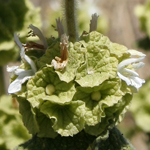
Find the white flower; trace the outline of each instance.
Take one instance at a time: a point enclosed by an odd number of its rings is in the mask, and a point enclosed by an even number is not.
[[[35,64],[32,59],[29,58],[25,53],[25,48],[24,48],[19,40],[18,36],[15,34],[14,33],[14,38],[17,45],[19,46],[21,50],[20,55],[22,59],[28,63],[31,67],[31,69],[30,70],[20,69],[19,70],[19,66],[7,67],[7,70],[10,74],[11,72],[11,78],[14,74],[18,76],[9,86],[8,89],[8,93],[10,94],[15,93],[21,91],[22,85],[23,83],[31,78],[31,76],[33,76],[37,70]]]
[[[135,70],[138,69],[144,66],[144,64],[145,63],[141,62],[145,57],[146,55],[142,53],[135,50],[128,50],[128,52],[135,58],[132,58],[126,59],[119,63],[118,67],[118,71],[117,73],[120,78],[125,81],[128,86],[132,86],[136,88],[137,90],[141,87],[144,82],[145,84],[145,80],[140,78],[139,77],[138,73],[134,71]],[[133,70],[127,68],[125,67],[129,65],[132,65],[133,69],[135,69]]]
[[[37,35],[39,37],[41,44],[44,46],[45,50],[48,46],[47,42],[44,36],[40,30],[36,27],[31,24],[30,26],[29,24],[29,29],[30,27],[33,31],[33,35]]]

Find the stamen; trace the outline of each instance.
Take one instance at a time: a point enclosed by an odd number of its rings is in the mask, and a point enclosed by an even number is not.
[[[69,44],[68,39],[70,37],[65,35],[67,34],[63,34],[61,37],[60,48],[61,46],[61,57],[62,61],[67,60],[68,56],[68,49],[69,45],[68,42]]]
[[[55,59],[53,59],[51,63],[54,67],[54,69],[59,70],[57,69],[63,70],[66,66],[68,62],[68,51],[69,43],[68,39],[69,37],[65,35],[67,34],[63,34],[61,37],[60,48],[61,46],[61,57],[60,58],[56,56]]]

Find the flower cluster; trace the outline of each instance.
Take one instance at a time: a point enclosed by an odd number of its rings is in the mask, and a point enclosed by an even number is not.
[[[9,87],[8,92],[15,95],[19,103],[20,111],[23,117],[23,122],[31,134],[36,134],[40,137],[47,137],[54,138],[59,134],[62,136],[72,136],[83,130],[89,134],[97,136],[98,135],[115,125],[121,120],[132,98],[132,95],[134,91],[139,89],[145,81],[139,77],[139,76],[134,70],[143,66],[142,60],[146,57],[143,53],[133,50],[128,50],[125,46],[113,43],[105,36],[96,31],[97,21],[98,16],[94,14],[90,24],[90,28],[89,33],[84,32],[81,36],[79,41],[75,42],[76,43],[69,42],[69,38],[64,32],[63,26],[60,19],[57,20],[58,39],[53,37],[46,40],[39,29],[32,25],[28,26],[32,29],[32,35],[37,35],[40,40],[41,44],[30,42],[22,45],[15,33],[15,40],[21,51],[22,64],[8,69],[13,75],[11,77],[12,81]],[[36,57],[35,53],[39,51],[39,49],[43,52],[40,56]],[[32,51],[29,56],[27,54],[32,48]],[[31,55],[34,50],[35,52]]]

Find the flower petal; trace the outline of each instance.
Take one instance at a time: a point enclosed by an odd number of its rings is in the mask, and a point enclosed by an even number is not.
[[[16,33],[15,32],[14,37],[15,41],[18,46],[19,46],[21,50],[20,54],[21,58],[24,58],[25,54],[25,49],[22,45],[22,44],[19,39]]]
[[[131,54],[131,56],[141,57],[145,57],[146,55],[141,52],[134,50],[131,49],[127,51]]]
[[[35,74],[36,70],[37,72],[36,66],[33,60],[31,59],[26,55],[25,54],[24,58],[31,67]]]
[[[13,66],[11,67],[7,66],[7,72],[11,73],[15,71],[17,69],[18,69],[19,66]]]
[[[29,80],[34,73],[32,70],[17,69],[15,72],[16,76],[17,75],[19,76],[9,85],[8,92],[10,94],[15,93],[21,91],[22,84],[26,81]]]
[[[34,73],[33,70],[29,69],[31,70],[18,69],[16,69],[18,70],[14,73],[20,77],[18,78],[22,78],[22,79],[27,76],[31,76],[35,74]]]
[[[22,48],[22,44],[19,39],[16,33],[15,32],[14,37],[16,43],[20,48],[21,49]]]
[[[141,79],[138,77],[131,76],[131,83],[132,81],[131,85],[135,87],[137,89],[138,89],[143,85],[141,84],[145,83],[145,80],[143,79]]]
[[[127,85],[131,85],[131,80],[130,82],[129,78],[125,77],[125,76],[118,72],[117,71],[118,76],[124,81],[125,81]]]
[[[47,42],[41,31],[36,27],[31,24],[32,25],[28,25],[30,26],[28,27],[32,29],[34,34],[38,36],[45,48],[49,47],[48,46]]]
[[[8,89],[8,93],[11,94],[21,91],[21,80],[19,79],[14,80],[9,86]]]
[[[15,72],[15,70],[17,70],[19,66],[15,66],[9,67],[7,65],[7,73],[8,71],[11,78],[12,78]]]
[[[120,70],[126,66],[130,64],[139,62],[145,58],[141,57],[139,58],[132,58],[126,59],[119,63],[118,68],[118,70]]]
[[[142,62],[141,62],[133,64],[132,65],[135,70],[141,68],[146,64]]]
[[[138,73],[130,69],[126,68],[122,69],[131,76],[135,76],[138,77],[140,75]]]
[[[17,69],[13,72],[17,75],[20,75],[18,74],[24,73],[25,70],[23,69]]]

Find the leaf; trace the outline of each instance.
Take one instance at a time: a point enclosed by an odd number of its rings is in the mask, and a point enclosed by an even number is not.
[[[26,100],[22,98],[17,98],[17,99],[19,103],[19,110],[22,116],[23,121],[25,126],[28,130],[30,134],[35,134],[39,132],[39,128],[38,124],[36,120],[36,116],[35,112],[34,112],[32,107],[31,107],[29,102]]]
[[[33,107],[39,107],[41,103],[42,103],[45,101],[50,101],[60,103],[63,105],[66,102],[70,102],[72,99],[76,91],[73,83],[72,82],[68,83],[64,82],[59,79],[57,74],[54,72],[52,68],[46,67],[36,73],[34,77],[29,80],[27,84],[28,94],[27,100],[30,102]],[[46,86],[48,85],[51,84],[54,86],[55,90],[55,91],[52,95],[48,95],[46,92]]]
[[[110,78],[112,78],[116,77],[117,67],[118,62],[116,58],[114,57],[110,57],[110,54],[108,49],[102,49],[98,47],[94,46],[92,48],[91,44],[88,53],[87,51],[85,63],[80,67],[78,68],[75,81],[83,87],[92,87],[97,86],[106,80]],[[87,48],[88,50],[88,47]],[[93,52],[90,52],[91,51]]]
[[[21,117],[19,113],[17,108],[13,104],[15,103],[12,103],[12,97],[10,96],[1,96],[0,99],[0,133],[0,149],[5,150],[11,149],[21,143],[27,140],[31,137],[28,133],[22,122]]]
[[[85,113],[84,117],[85,119],[85,123],[90,126],[94,126],[100,122],[102,122],[102,118],[106,117],[107,109],[105,109],[111,107],[115,106],[122,97],[122,93],[119,89],[120,85],[119,79],[115,79],[115,80],[106,81],[104,82],[100,85],[96,87],[92,88],[87,88],[79,87],[77,88],[77,92],[75,95],[73,100],[75,101],[78,100],[83,101],[85,104]],[[101,96],[100,100],[96,101],[97,100],[93,100],[91,96],[93,92],[99,92]]]
[[[44,103],[43,103],[40,108],[40,111],[45,114],[52,120],[53,124],[53,129],[62,136],[73,136],[75,134],[79,133],[84,127],[84,116],[83,118],[84,111],[84,107],[83,102],[80,101],[72,102],[69,104],[68,104],[61,106],[56,103],[52,103],[48,101]]]
[[[47,116],[42,113],[37,109],[36,110],[36,117],[39,127],[39,131],[37,135],[39,137],[43,137],[47,138],[47,137],[51,138],[55,138],[57,135],[56,131],[55,133],[52,127],[52,122]]]

